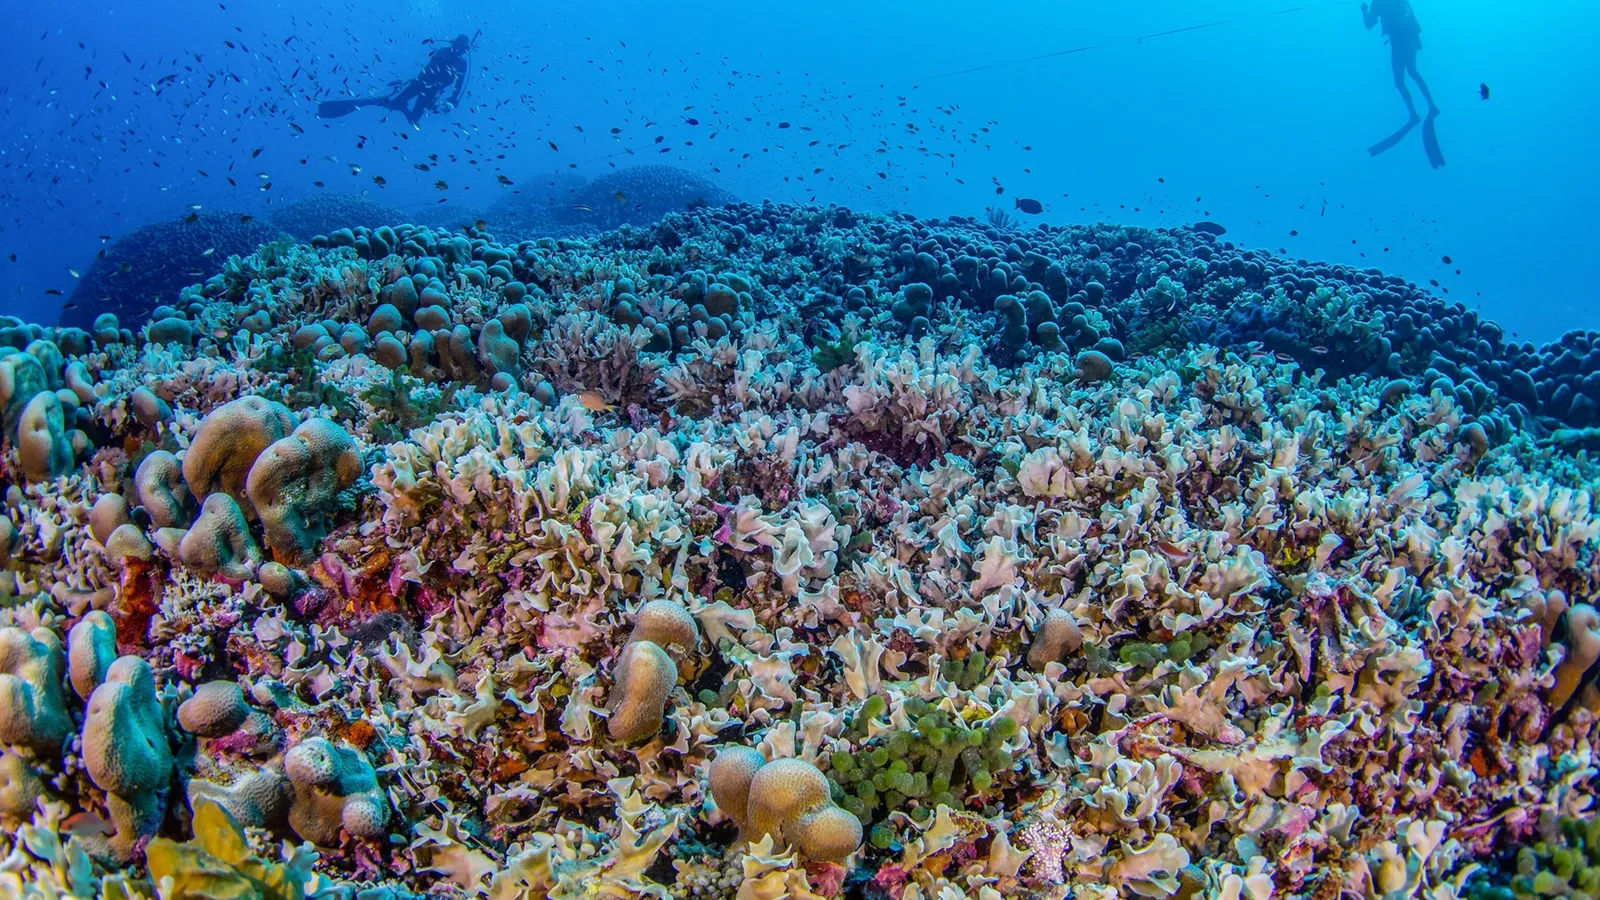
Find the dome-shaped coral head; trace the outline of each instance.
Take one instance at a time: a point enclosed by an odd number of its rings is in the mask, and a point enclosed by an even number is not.
[[[651,641],[632,641],[626,645],[617,660],[612,691],[608,708],[610,713],[606,729],[613,740],[630,743],[648,740],[659,732],[664,722],[666,702],[677,682],[678,674],[675,662],[661,647]]]
[[[748,838],[754,841],[769,835],[792,846],[806,859],[837,862],[859,848],[863,838],[862,825],[856,817],[833,804],[827,779],[815,765],[801,759],[779,759],[759,768],[750,781],[747,806]]]
[[[629,641],[649,641],[663,648],[669,648],[674,645],[691,652],[697,649],[699,640],[698,628],[695,619],[681,603],[671,600],[660,599],[650,601],[642,605],[635,617],[635,626]]]
[[[57,751],[71,729],[62,688],[63,651],[59,639],[48,629],[40,628],[30,632],[14,627],[0,628],[0,744],[28,747],[38,753],[49,754]]]
[[[747,827],[746,813],[751,782],[755,774],[766,763],[763,755],[756,749],[744,746],[722,747],[708,766],[708,780],[713,799],[719,809],[733,820],[742,831]]]

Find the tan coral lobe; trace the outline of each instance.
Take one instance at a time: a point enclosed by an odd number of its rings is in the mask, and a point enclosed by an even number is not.
[[[614,670],[614,684],[607,722],[607,733],[615,740],[629,743],[648,739],[660,731],[664,720],[665,704],[677,682],[678,674],[676,664],[662,648],[648,640],[628,643],[619,655]]]

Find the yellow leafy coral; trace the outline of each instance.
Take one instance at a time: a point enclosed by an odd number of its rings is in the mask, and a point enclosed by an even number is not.
[[[165,900],[304,900],[308,883],[314,880],[311,869],[318,856],[309,846],[295,847],[285,843],[285,859],[280,862],[265,860],[252,854],[242,827],[218,803],[200,798],[194,805],[193,840],[182,843],[159,837],[151,841],[146,850],[149,873]]]

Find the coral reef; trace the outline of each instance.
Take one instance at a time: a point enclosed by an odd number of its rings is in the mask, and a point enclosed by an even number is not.
[[[23,896],[496,897],[1493,897],[1592,893],[1600,569],[1591,412],[1571,397],[1589,376],[1586,334],[1552,351],[1505,343],[1491,324],[1384,274],[1280,260],[1197,233],[1094,227],[1040,228],[766,205],[681,210],[582,240],[499,241],[488,226],[349,225],[233,258],[135,332],[103,317],[88,330],[0,323],[5,496],[0,524],[0,890]]]
[[[406,221],[407,217],[397,209],[363,194],[319,194],[278,207],[272,214],[270,224],[300,241],[309,241],[317,235],[325,235],[340,229],[360,226],[374,228]]]
[[[160,304],[179,304],[183,289],[219,272],[230,255],[250,255],[259,246],[276,238],[279,228],[245,214],[221,211],[199,211],[178,219],[142,226],[110,242],[85,271],[61,313],[60,326],[93,330],[96,317],[109,312],[131,327],[145,321]]]

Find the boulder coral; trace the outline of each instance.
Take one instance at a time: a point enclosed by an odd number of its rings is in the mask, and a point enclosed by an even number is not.
[[[174,763],[168,740],[163,709],[157,697],[153,673],[149,663],[140,657],[123,656],[107,669],[104,682],[95,688],[87,703],[82,734],[83,764],[94,784],[106,792],[108,808],[115,831],[109,847],[120,856],[130,856],[140,842],[156,833],[165,814]]]
[[[614,682],[608,707],[607,731],[614,740],[630,743],[646,740],[656,735],[664,724],[666,703],[678,681],[678,666],[665,647],[676,647],[691,653],[698,649],[698,627],[683,604],[668,600],[656,600],[643,603],[637,613],[633,632],[616,660],[613,677]]]
[[[180,527],[187,523],[192,497],[187,483],[184,479],[182,465],[176,456],[165,450],[156,450],[146,455],[138,466],[133,479],[134,492],[139,504],[148,516],[152,525],[157,528]]]
[[[63,653],[59,638],[50,629],[38,628],[31,632],[15,627],[0,628],[0,745],[25,748],[37,754],[50,755],[58,751],[72,727],[63,696]]]
[[[340,830],[357,839],[373,839],[383,836],[390,814],[388,802],[365,755],[353,747],[337,745],[323,737],[312,737],[297,744],[284,755],[283,769],[292,785],[293,799],[288,815],[289,825],[300,837],[322,847],[340,844]]]
[[[291,434],[264,449],[249,470],[245,490],[263,525],[267,545],[280,560],[297,561],[308,555],[326,531],[324,523],[339,492],[351,486],[362,473],[362,456],[354,440],[340,426],[324,418],[312,418],[299,425]]]
[[[238,503],[228,493],[214,493],[207,497],[196,520],[184,534],[177,546],[177,556],[184,565],[201,572],[218,573],[228,578],[241,579],[249,577],[261,562],[261,552],[250,531],[249,523]]]
[[[201,423],[182,459],[183,477],[191,494],[202,501],[214,492],[226,493],[243,509],[250,510],[246,487],[248,475],[258,456],[271,445],[287,436],[296,426],[295,416],[282,403],[251,395],[225,404],[210,412]]]
[[[54,392],[39,392],[25,407],[19,419],[16,443],[21,469],[29,480],[40,481],[56,477],[66,472],[73,462],[73,443],[65,431],[62,404]]]
[[[857,818],[832,802],[828,780],[815,765],[800,759],[781,759],[759,764],[745,749],[725,750],[712,765],[710,776],[714,801],[740,825],[743,838],[752,841],[768,836],[793,846],[805,859],[835,862],[855,852],[862,844],[863,830]]]
[[[108,613],[97,609],[85,614],[68,632],[67,651],[69,682],[73,690],[81,700],[87,701],[97,687],[105,681],[106,674],[118,657],[114,622]]]

